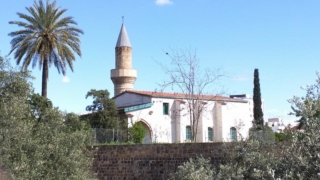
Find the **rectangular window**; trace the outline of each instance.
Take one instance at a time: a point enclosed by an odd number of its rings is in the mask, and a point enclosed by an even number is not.
[[[191,134],[192,136],[191,131],[191,127],[190,126],[186,126],[186,140],[191,140]]]
[[[208,139],[209,141],[213,141],[213,128],[209,127],[208,128]]]
[[[163,103],[163,113],[164,115],[168,115],[169,113],[169,103]]]

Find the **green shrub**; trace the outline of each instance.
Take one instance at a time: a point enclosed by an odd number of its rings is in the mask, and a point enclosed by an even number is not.
[[[225,147],[225,157],[230,157],[230,159],[226,159],[226,163],[221,165],[216,168],[216,174],[215,179],[221,180],[228,179],[240,180],[245,179],[255,180],[268,179],[274,179],[275,176],[273,168],[275,167],[277,160],[274,156],[272,150],[274,146],[274,142],[267,141],[260,139],[248,139],[250,140],[236,142],[231,144],[226,142]]]
[[[210,163],[210,159],[205,159],[202,157],[198,157],[194,159],[190,158],[188,162],[186,162],[182,165],[178,167],[178,171],[177,172],[172,174],[170,178],[170,180],[212,180],[214,175],[214,171]]]
[[[135,123],[132,127],[129,128],[129,132],[131,135],[132,141],[135,143],[140,143],[140,144],[142,143],[144,138],[146,134],[146,130],[141,123],[137,122],[139,123]]]
[[[292,135],[293,135],[291,131],[287,131],[283,132],[275,132],[275,142],[290,142],[292,139]]]

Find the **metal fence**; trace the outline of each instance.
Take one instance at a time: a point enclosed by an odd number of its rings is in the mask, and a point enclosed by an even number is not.
[[[256,138],[261,140],[271,142],[275,142],[275,136],[272,130],[273,129],[270,129],[265,131],[261,130],[251,130],[250,133],[250,137]]]
[[[107,143],[118,142],[124,142],[127,136],[127,132],[123,131],[124,130],[114,129],[109,129],[97,128],[93,128],[93,132],[92,143],[97,144]]]

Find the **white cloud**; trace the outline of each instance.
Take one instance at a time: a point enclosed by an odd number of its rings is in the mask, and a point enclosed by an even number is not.
[[[62,82],[65,83],[69,83],[70,82],[70,78],[66,76],[65,75],[62,79]]]
[[[156,0],[156,2],[155,3],[160,6],[173,4],[174,3],[170,0]]]

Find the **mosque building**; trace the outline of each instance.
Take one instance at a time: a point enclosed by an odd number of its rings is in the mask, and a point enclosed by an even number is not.
[[[117,108],[122,112],[121,116],[127,119],[130,126],[135,123],[140,122],[146,130],[146,135],[144,139],[144,143],[150,143],[154,142],[165,143],[174,143],[191,142],[193,128],[197,127],[197,132],[195,135],[196,142],[231,141],[241,138],[247,138],[249,134],[249,128],[252,127],[253,115],[253,100],[247,95],[231,95],[228,97],[212,95],[193,96],[196,100],[196,106],[201,107],[201,111],[198,110],[195,114],[199,117],[197,122],[197,126],[192,126],[193,123],[190,114],[190,99],[186,98],[185,94],[147,91],[139,91],[134,89],[134,84],[137,79],[137,71],[132,68],[132,47],[124,24],[122,24],[115,49],[115,69],[111,69],[111,79],[114,85],[114,98]]]

